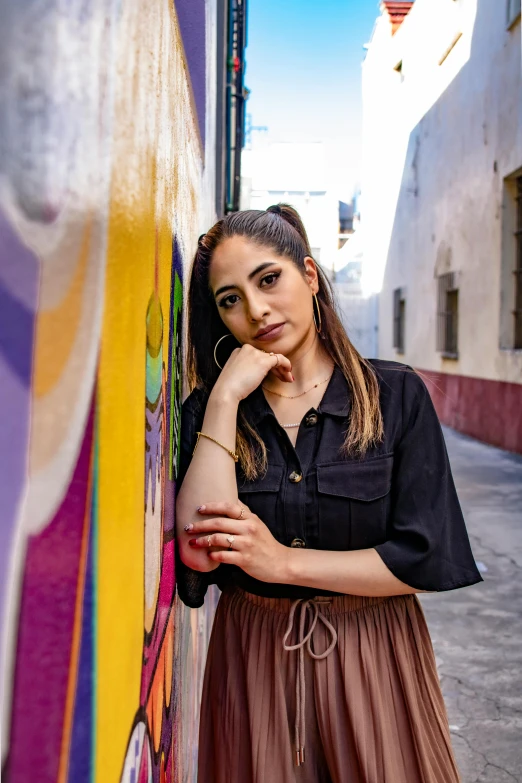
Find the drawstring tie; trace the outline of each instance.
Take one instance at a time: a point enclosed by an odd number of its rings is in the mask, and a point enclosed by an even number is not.
[[[319,603],[330,603],[331,599],[312,598],[310,599],[297,599],[292,603],[289,614],[288,625],[283,640],[283,648],[287,651],[299,650],[297,663],[296,694],[295,741],[296,765],[304,764],[305,732],[305,679],[304,652],[305,646],[310,656],[316,660],[321,660],[327,657],[333,650],[337,642],[337,633],[334,627],[319,610]],[[331,634],[331,644],[323,653],[317,654],[312,650],[311,639],[318,620],[322,622]],[[299,604],[301,604],[299,623],[298,643],[294,645],[287,645],[286,642],[292,631],[296,611]],[[306,636],[304,634],[307,613],[312,612],[313,618]]]

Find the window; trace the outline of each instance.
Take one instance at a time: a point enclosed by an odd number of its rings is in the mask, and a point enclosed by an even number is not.
[[[400,76],[400,81],[403,82],[404,80],[403,66],[403,62],[402,60],[394,67],[394,71]]]
[[[508,28],[512,26],[516,20],[520,17],[521,13],[521,0],[506,0],[507,6],[507,17],[506,22]]]
[[[516,226],[515,230],[516,254],[516,264],[513,272],[515,280],[515,299],[514,320],[514,348],[518,349],[522,349],[522,175],[516,178]]]
[[[437,350],[442,353],[444,358],[458,359],[458,298],[459,294],[457,284],[456,273],[451,272],[438,276],[438,283],[437,345]]]
[[[500,339],[500,347],[505,350],[522,349],[522,168],[504,180],[502,235],[501,276]]]
[[[405,313],[406,303],[403,289],[398,288],[393,291],[394,301],[393,339],[393,345],[398,353],[404,353],[405,339]]]

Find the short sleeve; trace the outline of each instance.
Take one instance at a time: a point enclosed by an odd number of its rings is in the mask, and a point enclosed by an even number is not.
[[[452,475],[442,429],[428,391],[423,381],[411,367],[404,372],[402,400],[403,429],[394,452],[394,470],[392,482],[391,521],[387,541],[374,547],[385,564],[399,580],[418,590],[443,591],[466,586],[483,581],[475,563]]]
[[[182,406],[180,428],[179,461],[176,482],[176,493],[179,491],[191,461],[196,441],[196,434],[201,428],[205,410],[204,394],[196,388],[187,398]],[[185,565],[179,555],[179,547],[176,545],[176,583],[179,596],[183,603],[192,608],[197,608],[203,605],[209,582],[209,574],[196,571]]]

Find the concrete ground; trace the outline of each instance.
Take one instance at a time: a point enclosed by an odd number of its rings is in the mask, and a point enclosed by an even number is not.
[[[474,554],[485,581],[477,585],[443,593],[423,595],[421,599],[431,632],[451,729],[453,744],[463,783],[509,783],[522,780],[522,457],[498,450],[448,429],[444,428],[449,455]]]

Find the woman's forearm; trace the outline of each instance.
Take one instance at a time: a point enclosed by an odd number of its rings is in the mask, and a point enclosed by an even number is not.
[[[281,582],[348,594],[366,596],[386,596],[426,592],[412,588],[396,578],[384,563],[376,550],[372,549],[345,551],[327,551],[307,549],[290,549]]]
[[[188,537],[183,527],[200,519],[196,507],[210,500],[237,502],[238,495],[234,460],[223,448],[207,438],[201,437],[184,479],[176,500],[176,525],[181,558],[189,567],[202,571],[212,570],[218,566],[208,559],[206,551],[194,552],[188,545]],[[217,440],[231,450],[235,450],[237,421],[238,401],[219,390],[214,389],[208,399],[201,431]]]

